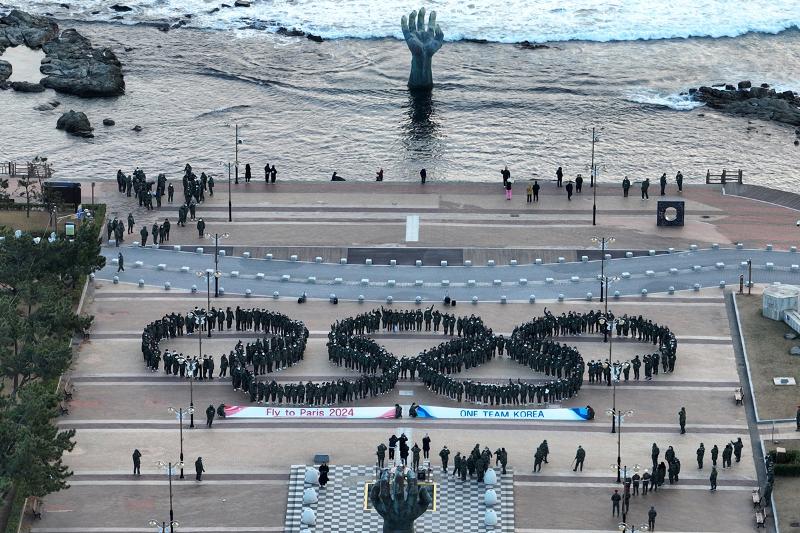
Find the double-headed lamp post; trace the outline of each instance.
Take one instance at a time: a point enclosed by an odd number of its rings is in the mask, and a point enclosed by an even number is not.
[[[193,399],[193,389],[194,371],[197,366],[197,362],[187,357],[179,357],[178,360],[179,364],[185,364],[187,373],[188,371],[190,382],[190,405],[189,409],[184,411],[189,413],[190,417],[190,428],[194,428],[194,423],[193,416],[194,412]],[[198,330],[199,338],[202,339],[201,330]]]
[[[618,528],[621,533],[627,533],[646,532],[649,530],[648,526],[643,524],[639,525],[628,524],[624,522],[619,524]]]
[[[174,467],[179,466],[183,469],[183,462],[181,459],[181,462],[176,464],[171,462],[165,463],[162,461],[157,461],[157,465],[162,469],[166,469],[169,480],[169,513],[170,517],[169,524],[171,527],[170,532],[173,533],[178,524],[174,519],[173,503],[172,482],[173,471]],[[157,526],[159,521],[154,520],[150,520],[150,525]],[[167,529],[162,529],[162,533],[166,533]],[[162,526],[166,526],[166,522],[162,522]]]
[[[210,279],[213,277],[215,280],[215,287],[218,287],[218,280],[222,275],[221,271],[208,269],[205,271],[196,271],[195,273],[198,278],[206,277],[207,281],[207,310],[210,310]],[[208,337],[210,338],[212,335],[212,329],[210,326],[208,329]]]
[[[160,521],[152,519],[147,523],[151,526],[156,528],[159,533],[174,533],[174,530],[179,526],[179,522],[172,520],[168,523],[165,521]]]
[[[608,409],[606,412],[613,420],[616,419],[618,428],[617,435],[618,439],[617,446],[618,450],[616,467],[617,473],[616,483],[620,483],[621,481],[622,466],[621,461],[621,442],[622,424],[625,416],[630,416],[634,414],[635,410],[629,410],[623,411],[615,409]]]
[[[622,465],[622,479],[625,487],[623,493],[623,497],[630,489],[628,474],[628,469],[627,465]],[[629,509],[628,505],[625,505],[625,500],[623,500],[622,513],[622,521],[625,522],[627,517],[627,513]],[[641,469],[641,465],[635,464],[632,469],[634,473],[638,473]],[[617,465],[610,465],[612,471],[615,471],[619,474],[620,467]]]
[[[219,298],[219,284],[218,280],[221,275],[219,268],[219,239],[226,239],[230,237],[230,233],[224,232],[226,233],[213,233],[215,234],[208,233],[204,234],[206,239],[213,239],[215,248],[214,253],[215,269],[214,267],[215,277],[215,298]]]
[[[177,415],[177,418],[179,422],[180,448],[180,462],[177,464],[180,468],[180,474],[179,478],[184,480],[184,463],[183,440],[182,430],[183,428],[183,421],[184,413],[188,413],[193,416],[194,408],[190,407],[187,409],[181,408],[168,407],[168,411]]]
[[[604,270],[605,256],[606,245],[609,245],[616,241],[615,240],[614,236],[604,237],[603,236],[599,237],[595,236],[591,238],[591,242],[595,244],[600,244],[601,248],[601,262],[600,295],[600,301],[603,302],[604,300],[604,285],[607,285],[605,281],[605,274]],[[607,300],[607,294],[606,297]]]

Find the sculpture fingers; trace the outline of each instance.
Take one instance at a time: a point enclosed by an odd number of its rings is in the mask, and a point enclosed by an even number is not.
[[[444,39],[444,36],[443,32],[438,24],[435,27],[435,40],[439,43],[440,47]]]
[[[435,34],[435,32],[438,28],[436,24],[436,12],[432,11],[429,16],[428,23],[427,31],[431,33],[431,34]]]
[[[408,27],[411,32],[415,32],[417,29],[417,12],[413,9],[408,18]]]
[[[408,40],[410,33],[407,16],[403,15],[401,18],[401,28],[405,39]]]
[[[425,8],[423,7],[419,9],[416,27],[418,31],[424,31],[425,29]]]

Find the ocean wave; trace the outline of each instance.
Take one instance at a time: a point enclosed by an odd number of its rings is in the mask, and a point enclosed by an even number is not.
[[[653,2],[649,0],[582,0],[566,6],[559,0],[507,0],[500,3],[489,0],[429,0],[421,3],[437,11],[439,23],[448,41],[471,40],[504,43],[528,42],[591,41],[604,42],[699,37],[735,37],[751,32],[775,34],[800,26],[800,0],[774,0],[770,2],[742,2],[738,0],[672,0],[668,2]],[[131,8],[130,12],[120,13],[110,8],[108,0],[84,0],[64,8],[60,0],[29,0],[8,3],[30,11],[74,19],[123,23],[173,23],[180,21],[187,27],[218,30],[256,28],[273,33],[280,26],[299,29],[329,39],[356,38],[403,38],[398,22],[405,11],[399,10],[396,3],[374,0],[252,0],[252,7],[222,7],[223,2],[218,0],[121,0],[117,2]]]
[[[626,99],[632,102],[660,107],[664,107],[679,111],[689,111],[705,105],[703,102],[696,101],[693,97],[685,93],[681,93],[663,94],[653,90],[647,89],[632,90],[626,95]]]

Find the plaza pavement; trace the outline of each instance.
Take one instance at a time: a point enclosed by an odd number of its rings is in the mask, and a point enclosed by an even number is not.
[[[221,266],[226,294],[211,305],[265,307],[304,321],[312,334],[304,362],[269,377],[281,381],[332,379],[350,372],[328,365],[324,338],[334,320],[371,309],[375,304],[344,300],[358,293],[382,303],[390,288],[397,308],[415,308],[414,303],[398,303],[418,295],[437,303],[447,290],[461,301],[450,312],[479,315],[495,332],[508,334],[515,326],[548,309],[555,313],[598,309],[598,261],[552,264],[560,254],[575,260],[585,253],[598,257],[591,235],[615,235],[614,257],[626,250],[688,250],[689,244],[728,246],[740,241],[753,251],[709,250],[607,261],[610,274],[631,273],[631,277],[610,286],[623,296],[607,303],[615,315],[642,315],[673,329],[680,343],[675,374],[657,376],[652,382],[621,382],[616,391],[617,407],[637,411],[624,422],[621,441],[622,464],[650,466],[650,445],[674,446],[682,463],[681,482],[652,495],[633,497],[629,522],[645,523],[650,504],[658,509],[657,530],[677,532],[745,532],[754,528],[749,492],[758,478],[746,407],[733,405],[732,390],[744,379],[735,352],[721,280],[736,283],[744,255],[753,258],[756,281],[791,281],[796,254],[785,251],[796,242],[795,211],[723,195],[711,187],[687,187],[687,226],[675,231],[654,227],[655,194],[648,204],[634,197],[623,201],[615,187],[597,191],[602,226],[592,227],[586,192],[569,204],[546,183],[541,204],[528,213],[517,188],[514,201],[505,203],[500,192],[482,185],[396,184],[328,184],[280,183],[264,192],[264,184],[255,182],[234,191],[235,223],[223,222],[227,200],[219,183],[214,200],[197,211],[210,222],[205,230],[230,232]],[[444,443],[453,451],[467,452],[476,444],[506,448],[515,471],[515,527],[521,533],[616,531],[619,519],[609,516],[618,442],[603,411],[611,406],[612,388],[585,384],[578,397],[564,402],[564,407],[593,405],[598,417],[590,422],[415,420],[221,420],[206,430],[203,412],[208,403],[248,404],[226,379],[193,383],[197,428],[183,430],[187,480],[174,482],[175,516],[183,532],[249,532],[283,531],[290,465],[311,463],[314,453],[329,453],[334,464],[373,464],[375,446],[400,429],[418,442],[426,432],[431,434],[434,466]],[[90,338],[79,346],[71,376],[76,389],[69,414],[57,420],[60,427],[77,429],[75,450],[64,458],[75,474],[68,490],[47,496],[43,520],[34,524],[34,533],[145,532],[149,518],[166,520],[169,503],[167,477],[154,466],[156,461],[178,461],[179,424],[166,408],[189,405],[189,382],[145,370],[140,349],[141,328],[157,317],[206,305],[205,283],[191,273],[212,266],[210,255],[124,247],[127,273],[114,285],[111,265],[90,282],[83,310],[96,316]],[[376,244],[402,249],[443,245],[462,248],[465,257],[497,258],[497,267],[399,267],[313,263],[314,254],[335,262],[349,247]],[[711,447],[739,437],[746,443],[741,463],[719,473],[719,492],[706,489]],[[357,405],[388,405],[412,402],[456,407],[457,403],[434,395],[418,382],[401,381],[392,393]],[[397,355],[412,355],[443,340],[442,336],[408,332],[375,336]],[[485,380],[538,379],[542,377],[503,358],[463,374]],[[564,339],[579,348],[586,360],[607,357],[608,347],[598,335]],[[217,355],[253,334],[217,333],[203,340],[203,352]],[[176,229],[173,208],[171,245],[211,247],[193,228]],[[124,218],[130,201],[103,182],[95,192]],[[270,261],[229,257],[248,250],[256,255],[297,253],[312,262]],[[550,463],[538,474],[531,473],[533,451],[544,438],[550,443]],[[613,359],[651,352],[651,347],[635,342],[613,342]],[[419,242],[404,243],[406,214],[421,213]],[[187,354],[197,353],[197,335],[163,343]],[[579,443],[588,451],[584,472],[574,473],[569,466]],[[132,477],[130,455],[135,447],[143,452],[141,480]],[[193,482],[193,460],[202,455],[207,472],[202,483]],[[679,435],[676,412],[684,405],[688,412],[687,435]],[[706,445],[706,468],[698,471],[694,457],[699,441]],[[292,297],[304,290],[321,298],[299,306]],[[165,216],[136,210],[137,222]],[[659,294],[667,280],[678,290],[674,295]],[[344,298],[335,306],[324,300],[332,291]],[[466,304],[472,294],[481,294],[478,306]],[[520,266],[499,266],[518,256]],[[642,287],[653,289],[646,299],[638,295]],[[321,284],[342,277],[335,289]],[[582,300],[588,290],[595,294],[592,303]],[[108,257],[116,257],[116,248],[103,248]],[[422,278],[423,286],[400,287]],[[540,255],[548,265],[530,265]],[[703,289],[683,291],[698,281]],[[290,282],[267,279],[290,275]],[[777,251],[761,251],[769,241]],[[496,303],[505,294],[511,303]],[[197,294],[185,289],[197,283]],[[251,287],[252,298],[240,295]],[[564,292],[564,303],[553,299]],[[174,289],[160,288],[166,280]],[[530,286],[518,285],[525,276]]]
[[[194,400],[199,412],[194,430],[184,430],[188,480],[175,482],[176,517],[185,531],[282,531],[289,465],[309,463],[314,453],[328,452],[336,464],[371,464],[376,444],[401,427],[417,442],[427,431],[433,440],[434,458],[444,443],[453,451],[467,452],[476,442],[494,449],[504,445],[515,468],[516,527],[518,531],[610,531],[618,521],[609,516],[609,499],[615,484],[610,466],[616,462],[616,436],[609,433],[609,420],[602,412],[610,406],[611,388],[585,385],[578,397],[563,404],[569,406],[593,405],[599,414],[594,422],[574,423],[420,420],[382,421],[223,420],[207,431],[202,412],[209,403],[246,404],[246,397],[233,391],[228,380],[194,382]],[[188,405],[189,382],[145,371],[140,353],[140,328],[154,317],[205,302],[205,294],[176,299],[162,291],[139,290],[98,280],[87,296],[87,310],[97,316],[91,338],[81,345],[72,375],[76,390],[68,415],[59,419],[59,427],[78,429],[77,446],[66,460],[75,473],[70,490],[46,497],[46,515],[33,531],[59,533],[90,531],[99,523],[109,532],[145,531],[148,519],[166,516],[168,497],[166,479],[153,462],[177,460],[179,447],[178,424],[166,407]],[[618,407],[637,411],[625,421],[621,440],[623,464],[649,466],[649,445],[674,446],[683,464],[680,485],[632,500],[631,518],[644,523],[649,505],[657,505],[660,531],[745,531],[750,530],[749,489],[757,483],[744,408],[733,406],[732,389],[739,380],[723,301],[715,288],[679,302],[654,305],[649,300],[611,302],[615,314],[640,314],[673,328],[679,339],[679,361],[674,375],[660,375],[651,382],[623,383],[617,388]],[[281,380],[323,379],[348,374],[346,370],[328,366],[323,337],[333,320],[370,308],[369,304],[312,302],[301,307],[292,301],[228,296],[216,301],[233,306],[262,305],[304,320],[312,332],[306,357],[301,364],[271,376]],[[538,304],[483,304],[463,310],[478,312],[496,332],[508,332],[517,324],[540,313],[545,305],[554,312],[598,308],[600,303],[574,302]],[[701,440],[710,448],[741,436],[746,444],[742,462],[730,471],[720,471],[720,491],[710,494],[706,488],[708,469],[697,471],[693,453]],[[402,381],[391,395],[360,402],[359,406],[414,402],[450,406],[456,403],[433,395],[418,383]],[[412,354],[443,339],[440,335],[406,333],[375,336],[397,354]],[[541,377],[502,358],[466,374],[484,379],[536,379]],[[588,360],[607,355],[608,345],[595,335],[570,339]],[[204,353],[228,351],[240,336],[233,332],[203,338]],[[550,464],[539,474],[531,474],[532,451],[545,438],[551,446]],[[651,347],[635,342],[614,342],[614,358],[649,352]],[[573,474],[569,466],[578,443],[588,451],[584,472]],[[130,476],[130,454],[135,447],[143,452],[142,480]],[[197,349],[196,336],[170,341],[163,345],[190,353]],[[201,484],[194,483],[191,463],[202,454],[208,472]],[[689,412],[688,434],[678,435],[676,412],[684,404]],[[707,509],[725,511],[712,516]]]

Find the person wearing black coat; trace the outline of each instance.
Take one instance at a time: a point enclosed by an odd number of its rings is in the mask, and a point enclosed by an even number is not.
[[[142,453],[137,449],[135,449],[132,455],[133,463],[133,475],[141,475],[140,469]]]
[[[329,467],[326,463],[322,463],[319,468],[319,482],[320,486],[324,488],[329,480]]]
[[[202,475],[205,471],[201,456],[200,458],[199,456],[195,462],[196,477],[196,481],[201,481]]]
[[[207,409],[206,408],[207,424],[207,428],[213,427],[212,426],[215,414],[215,408],[213,405],[209,405]]]

